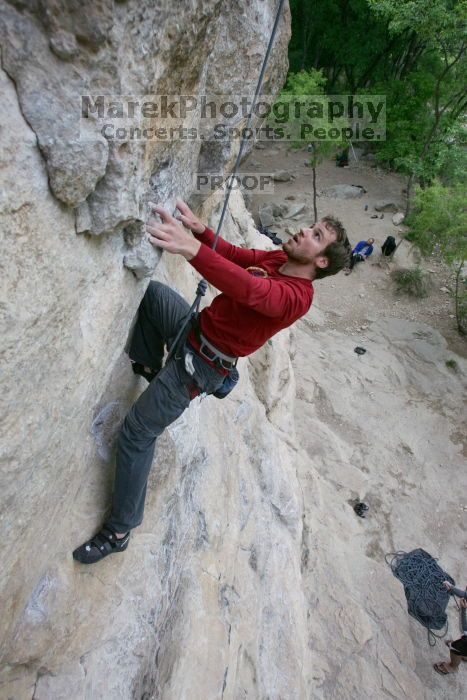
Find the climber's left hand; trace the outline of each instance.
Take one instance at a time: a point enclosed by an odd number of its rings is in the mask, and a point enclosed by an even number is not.
[[[162,207],[151,203],[150,205],[153,212],[159,216],[163,223],[159,223],[155,218],[151,218],[146,225],[146,230],[149,240],[153,245],[161,248],[169,253],[176,254],[180,254],[190,261],[196,255],[199,250],[201,243],[192,236],[181,224],[178,220]]]

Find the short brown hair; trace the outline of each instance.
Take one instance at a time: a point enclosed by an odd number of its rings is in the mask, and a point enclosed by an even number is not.
[[[349,266],[351,257],[351,252],[352,248],[347,236],[346,230],[340,220],[333,216],[326,216],[321,219],[329,230],[330,227],[336,234],[336,240],[328,244],[321,255],[327,258],[328,262],[328,266],[324,268],[316,268],[315,273],[315,279],[320,279],[337,273],[341,270]]]

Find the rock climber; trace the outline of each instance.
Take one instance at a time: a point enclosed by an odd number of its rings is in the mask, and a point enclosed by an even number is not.
[[[434,664],[433,667],[440,675],[446,675],[453,672],[457,672],[461,661],[467,661],[467,589],[462,589],[455,587],[448,581],[444,581],[443,585],[451,594],[460,598],[459,602],[460,610],[462,636],[456,640],[446,640],[445,644],[447,645],[450,651],[450,662],[442,661]]]
[[[155,281],[150,282],[139,307],[136,321],[126,348],[135,373],[142,374],[150,383],[129,411],[118,434],[114,491],[110,513],[102,528],[73,552],[73,558],[84,564],[95,563],[110,554],[124,551],[128,545],[131,530],[142,523],[148,476],[153,460],[156,438],[189,407],[191,399],[203,392],[209,395],[218,391],[239,358],[251,354],[281,329],[288,327],[307,312],[312,302],[314,281],[337,273],[349,263],[351,247],[342,223],[334,217],[326,216],[309,228],[303,228],[282,245],[282,250],[266,251],[236,247],[219,237],[215,251],[211,247],[216,235],[198,219],[185,202],[179,199],[176,204],[180,216],[176,218],[160,206],[153,206],[153,212],[161,219],[151,218],[146,226],[149,242],[169,253],[181,255],[221,293],[200,313],[196,323],[189,325],[180,345],[163,367],[164,346],[170,347],[189,312],[189,304],[170,287]]]

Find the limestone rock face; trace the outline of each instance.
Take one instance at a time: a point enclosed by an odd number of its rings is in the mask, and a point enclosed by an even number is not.
[[[176,193],[187,198],[192,190],[191,169],[198,167],[199,145],[176,144],[114,147],[76,147],[70,123],[81,86],[117,91],[157,89],[173,80],[175,93],[205,85],[235,90],[238,71],[252,86],[265,48],[275,2],[238,3],[66,2],[3,3],[0,136],[1,336],[2,402],[1,406],[0,557],[0,697],[37,700],[279,698],[286,700],[356,698],[460,698],[460,679],[435,679],[430,665],[439,656],[424,646],[427,634],[406,616],[402,589],[384,564],[384,552],[421,546],[438,557],[457,581],[464,575],[459,530],[465,493],[459,403],[465,387],[465,361],[456,357],[456,372],[445,361],[453,358],[440,335],[422,324],[383,320],[369,324],[364,341],[329,329],[319,306],[296,326],[277,335],[253,356],[240,362],[240,383],[228,399],[200,398],[159,438],[148,488],[144,523],[133,533],[129,550],[89,568],[74,563],[70,552],[101,525],[110,501],[115,436],[124,414],[146,385],[132,375],[123,348],[149,274],[169,284],[191,301],[199,278],[185,261],[146,248],[142,231],[150,198],[170,206]],[[274,247],[257,232],[239,194],[234,192],[222,234],[235,245]],[[288,14],[269,71],[268,89],[275,91],[285,76]],[[218,195],[204,201],[201,216],[214,227],[222,205]],[[349,502],[358,497],[371,505],[368,520],[357,519]],[[368,351],[361,359],[352,350],[362,342]]]
[[[173,203],[176,196],[190,194],[200,154],[200,140],[106,140],[96,128],[96,114],[92,111],[85,123],[82,119],[82,96],[99,96],[192,95],[213,94],[252,95],[272,24],[275,5],[272,1],[239,4],[233,1],[201,0],[191,3],[154,2],[150,0],[117,3],[110,0],[45,0],[30,3],[2,2],[1,23],[3,69],[16,85],[21,112],[36,135],[38,144],[46,163],[50,186],[57,199],[76,209],[77,231],[98,234],[120,230],[123,226],[145,217],[148,198]],[[288,10],[284,15],[263,87],[265,92],[274,94],[283,83],[287,68],[286,52],[289,33]],[[215,158],[216,169],[222,172],[232,154],[232,144],[223,140]],[[152,127],[165,126],[164,120],[155,118]]]

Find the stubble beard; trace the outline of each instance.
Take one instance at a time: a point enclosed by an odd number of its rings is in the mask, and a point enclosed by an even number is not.
[[[312,260],[297,253],[291,250],[286,248],[288,241],[283,246],[283,250],[287,256],[289,261],[297,264],[308,265]]]

